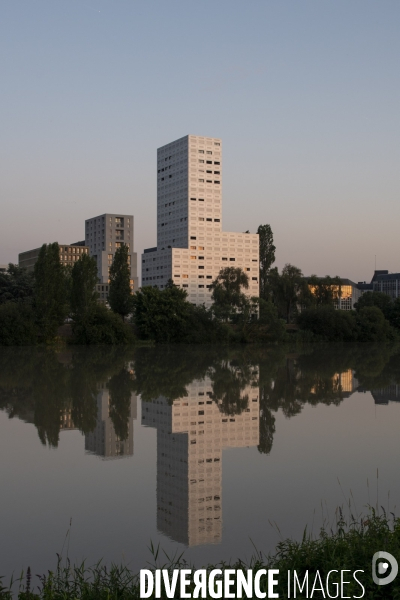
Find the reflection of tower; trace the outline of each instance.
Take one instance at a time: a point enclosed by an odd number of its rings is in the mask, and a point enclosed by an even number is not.
[[[142,403],[142,424],[157,428],[157,528],[177,541],[192,546],[201,544],[220,543],[222,535],[222,448],[256,446],[259,442],[259,388],[246,387],[241,393],[241,397],[248,397],[248,407],[239,415],[227,415],[220,411],[219,405],[211,399],[212,383],[208,377],[203,380],[193,382],[187,387],[188,395],[174,401],[172,407],[164,397],[160,397],[156,400]]]
[[[132,393],[128,424],[128,437],[124,440],[120,440],[116,434],[113,423],[109,415],[109,405],[110,397],[109,390],[103,385],[97,395],[97,420],[95,429],[91,432],[85,435],[85,451],[104,457],[104,459],[113,459],[128,456],[132,456],[134,447],[133,442],[133,422],[137,417],[137,396]]]

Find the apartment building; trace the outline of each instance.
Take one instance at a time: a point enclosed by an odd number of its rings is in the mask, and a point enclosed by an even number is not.
[[[60,256],[60,261],[63,266],[72,265],[84,254],[89,254],[89,249],[82,241],[71,244],[59,244]],[[32,272],[34,270],[34,266],[37,261],[41,248],[42,247],[23,252],[18,255],[19,258],[18,263],[19,267],[26,268],[28,272]]]
[[[210,398],[213,391],[212,381],[207,377],[202,380],[196,380],[187,386],[187,396],[174,400],[172,407],[166,398],[160,397],[150,402],[142,402],[142,425],[157,428],[157,529],[175,540],[189,546],[214,543],[220,543],[222,538],[222,461],[224,448],[257,446],[259,442],[259,388],[251,384],[241,391],[241,398],[247,398],[247,407],[241,414],[231,415],[225,414],[218,403]],[[257,381],[258,372],[253,374]]]
[[[178,286],[187,291],[189,302],[211,306],[210,285],[223,267],[240,267],[248,274],[250,286],[246,293],[250,296],[259,296],[259,243],[257,234],[222,232],[222,143],[220,139],[188,135],[157,149],[157,247],[146,249],[142,255],[142,286],[152,286],[163,289],[170,278]]]
[[[98,290],[101,295],[101,286],[103,287],[102,293],[108,292],[109,275],[109,271],[116,250],[123,245],[128,246],[128,261],[130,265],[131,287],[133,291],[138,290],[137,267],[137,255],[134,251],[134,219],[133,215],[112,214],[109,213],[85,220],[85,241],[86,245],[89,249],[90,255],[94,257],[97,263],[99,282]]]

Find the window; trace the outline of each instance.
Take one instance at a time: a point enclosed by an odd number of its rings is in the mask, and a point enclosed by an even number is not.
[[[215,166],[216,165],[220,165],[220,161],[214,161]]]
[[[220,184],[220,181],[216,180],[215,179],[214,184]]]
[[[202,266],[197,267],[200,269],[204,269],[206,267]]]
[[[212,151],[206,151],[206,154],[211,155],[212,153]]]
[[[220,219],[214,219],[214,222],[220,222]]]
[[[201,284],[197,287],[202,288],[204,288],[204,286],[205,285]]]
[[[191,201],[196,201],[196,198],[190,198]]]
[[[206,218],[206,221],[212,221],[212,218]],[[204,219],[203,218],[203,220],[204,220]]]
[[[231,258],[228,260],[232,261],[235,261],[235,258]]]
[[[254,281],[257,281],[257,277],[252,277],[253,282]]]
[[[212,164],[212,161],[208,160],[207,159],[206,164]]]
[[[220,171],[214,171],[214,174],[219,175],[220,175]]]
[[[199,163],[203,163],[204,165],[204,160],[203,159],[199,159]]]
[[[199,179],[199,183],[200,182],[204,183],[204,179]]]
[[[215,147],[216,146],[220,146],[220,143],[218,142],[214,142]]]
[[[196,240],[196,236],[191,236],[190,239],[192,240]]]
[[[204,150],[199,150],[197,151],[201,154],[204,154]]]

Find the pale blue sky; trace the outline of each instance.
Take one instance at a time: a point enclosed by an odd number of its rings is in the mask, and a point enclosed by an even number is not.
[[[400,0],[197,0],[1,0],[0,7],[0,263],[17,260],[17,253],[56,240],[65,243],[83,239],[84,219],[106,212],[134,213],[137,252],[156,244],[156,148],[189,133],[222,138],[224,155],[223,228],[230,231],[256,230],[258,224],[270,223],[275,234],[278,267],[289,261],[303,269],[304,274],[336,274],[356,280],[370,279],[376,254],[378,267],[400,272],[400,79]]]

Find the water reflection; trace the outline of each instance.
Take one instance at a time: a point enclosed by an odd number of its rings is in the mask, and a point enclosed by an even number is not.
[[[157,431],[157,529],[172,539],[188,546],[220,543],[222,539],[222,485],[223,449],[257,447],[260,454],[269,455],[273,452],[278,412],[290,420],[300,414],[307,405],[339,405],[355,392],[371,392],[374,403],[385,405],[400,401],[400,350],[394,346],[333,346],[305,348],[301,351],[284,347],[208,348],[161,347],[153,348],[73,348],[60,352],[38,349],[0,350],[0,408],[10,416],[35,425],[40,442],[48,447],[57,448],[61,435],[68,435],[67,431],[78,430],[85,436],[84,450],[105,459],[131,458],[134,453],[134,422],[137,417],[137,397],[142,399],[141,425]]]
[[[222,534],[222,449],[230,447],[257,446],[259,441],[259,402],[258,371],[252,368],[250,377],[245,376],[240,367],[224,361],[210,370],[209,376],[194,381],[187,386],[185,395],[171,402],[163,396],[144,403],[142,410],[142,425],[157,428],[157,528],[177,541],[190,546],[201,544],[220,543]],[[218,392],[223,379],[226,383]]]

